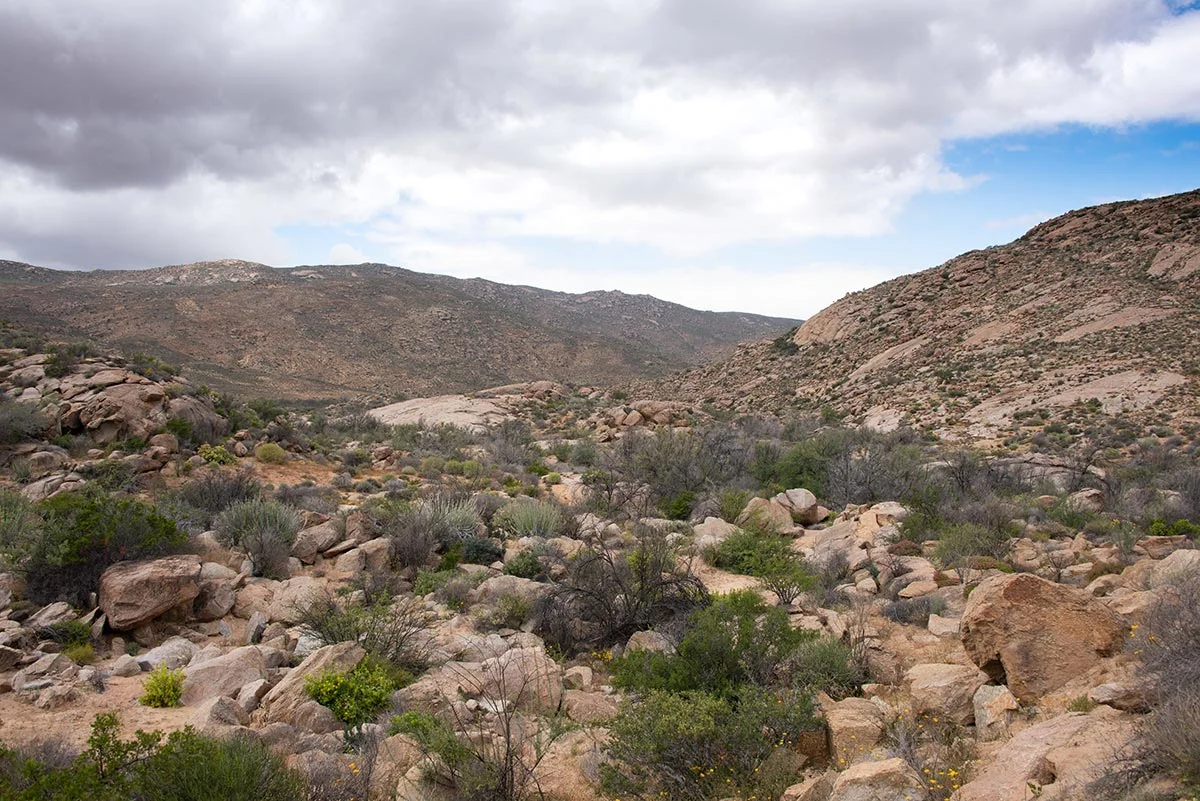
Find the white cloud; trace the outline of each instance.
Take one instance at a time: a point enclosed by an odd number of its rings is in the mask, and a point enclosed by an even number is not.
[[[294,253],[278,228],[355,224],[367,232],[364,242],[337,243],[327,258],[350,261],[379,251],[411,267],[439,272],[490,271],[544,286],[564,282],[590,289],[609,278],[542,263],[527,242],[542,239],[645,246],[662,253],[662,269],[627,275],[629,292],[659,290],[709,307],[736,302],[783,314],[778,297],[839,295],[875,273],[801,263],[791,272],[708,267],[700,280],[678,265],[717,260],[726,246],[885,233],[915,195],[962,190],[977,179],[948,170],[941,148],[956,139],[1053,128],[1064,123],[1115,126],[1160,119],[1200,119],[1200,13],[1173,15],[1165,0],[897,0],[694,2],[463,0],[421,4],[214,0],[210,5],[118,0],[95,7],[19,0],[0,10],[0,251],[35,262],[81,266],[137,266],[223,256],[278,262],[318,260],[326,254]]]

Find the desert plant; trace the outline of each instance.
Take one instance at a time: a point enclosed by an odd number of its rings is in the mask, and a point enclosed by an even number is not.
[[[182,670],[172,670],[164,663],[160,663],[158,667],[149,673],[143,682],[143,693],[139,700],[142,705],[153,707],[174,707],[180,705],[183,689],[184,675]]]
[[[504,573],[527,579],[540,581],[545,579],[547,574],[546,566],[542,562],[535,550],[531,548],[527,548],[505,563]]]
[[[0,392],[0,445],[6,445],[15,443],[45,431],[49,422],[36,406],[15,400]]]
[[[254,456],[260,462],[267,464],[282,464],[286,462],[287,458],[287,453],[279,444],[272,442],[258,444],[254,450]]]
[[[354,596],[340,597],[327,593],[319,595],[298,609],[298,626],[324,645],[350,641],[359,643],[371,656],[405,669],[416,670],[424,666],[426,656],[420,635],[432,624],[433,617],[415,597],[395,598],[385,591],[373,598],[361,600]]]
[[[214,530],[219,541],[227,547],[237,547],[245,550],[251,561],[254,574],[286,577],[290,547],[300,527],[300,516],[295,510],[276,501],[255,499],[236,503],[217,516],[214,521]]]
[[[474,537],[463,542],[461,553],[461,562],[469,564],[489,565],[503,559],[504,551],[503,545],[499,541],[488,538]]]
[[[338,720],[351,729],[358,729],[365,723],[373,721],[388,705],[396,684],[387,669],[368,658],[348,672],[330,672],[309,676],[305,683],[305,692],[314,700],[330,709]]]
[[[197,450],[197,454],[210,465],[225,466],[238,464],[237,457],[232,454],[222,445],[211,445],[207,443],[202,443]]]
[[[32,504],[18,492],[0,487],[0,566],[10,570],[29,547],[28,543],[37,538],[41,521],[35,512]]]
[[[133,499],[111,496],[95,490],[55,496],[39,503],[36,508],[42,523],[34,535],[26,540],[16,558],[26,579],[26,594],[32,601],[43,603],[63,599],[78,605],[84,605],[89,593],[96,590],[100,576],[107,567],[119,561],[155,557],[174,551],[186,543],[186,535],[178,530],[174,522],[158,513],[152,506]]]
[[[173,732],[140,770],[138,783],[141,789],[134,797],[153,801],[205,801],[218,798],[230,801],[291,801],[305,797],[304,785],[300,775],[286,767],[282,757],[275,754],[265,745],[251,738],[238,736],[219,738],[202,735],[189,727],[181,731]]]
[[[763,528],[747,527],[734,532],[720,543],[704,552],[705,560],[714,567],[745,575],[760,576],[792,559],[791,541]]]
[[[564,516],[560,507],[555,502],[518,499],[507,504],[496,513],[492,520],[493,528],[515,538],[528,537],[539,537],[546,538],[556,536],[560,531],[564,523]]]
[[[963,523],[947,527],[942,533],[934,553],[935,557],[946,567],[954,568],[959,574],[961,583],[965,583],[966,575],[971,568],[971,558],[984,556],[999,559],[1006,555],[1011,548],[1011,536],[1010,532],[968,523]]]

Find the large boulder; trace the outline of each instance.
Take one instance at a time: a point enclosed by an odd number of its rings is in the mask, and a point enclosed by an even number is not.
[[[976,587],[969,598],[961,620],[962,643],[974,662],[994,681],[1007,684],[1014,694],[1022,700],[1038,699],[1120,651],[1128,630],[1119,616],[1103,603],[1083,590],[1055,584],[1031,574],[991,576]]]
[[[553,712],[558,709],[563,696],[562,668],[539,648],[514,648],[495,658],[486,660],[482,664],[482,671],[485,678],[478,694],[483,697],[513,704],[517,708],[532,711]]]
[[[702,552],[709,548],[718,546],[730,536],[739,530],[736,526],[720,518],[709,516],[701,523],[694,526],[694,545],[697,551]]]
[[[752,498],[735,522],[740,526],[752,524],[778,532],[785,532],[791,530],[794,526],[791,513],[781,504],[776,501],[762,498]]]
[[[301,706],[311,700],[305,689],[305,682],[308,676],[329,672],[347,672],[355,667],[367,654],[357,643],[344,642],[323,647],[313,652],[298,666],[290,671],[263,698],[262,705],[266,710],[265,723],[294,723],[293,717]]]
[[[896,801],[907,798],[918,799],[926,797],[926,792],[920,776],[902,758],[895,757],[878,762],[861,762],[840,773],[834,785],[828,801]]]
[[[932,715],[960,725],[970,725],[974,719],[973,697],[978,689],[987,682],[987,675],[975,667],[952,664],[919,664],[909,669],[905,677],[909,683],[914,711]]]
[[[868,755],[882,739],[886,723],[883,711],[870,700],[863,698],[847,698],[828,706],[825,710],[826,723],[832,764],[839,768],[850,766]]]
[[[295,557],[307,564],[313,563],[318,554],[332,547],[342,540],[342,534],[332,520],[303,529],[296,536],[291,549],[291,556]]]
[[[209,698],[223,696],[234,697],[244,685],[267,677],[267,663],[261,650],[256,646],[243,646],[224,654],[187,667],[184,671],[184,680],[182,700],[185,705],[192,705]]]
[[[775,495],[772,499],[789,511],[792,520],[801,525],[811,525],[820,521],[824,515],[819,506],[815,495],[807,489],[795,488]]]
[[[99,586],[99,602],[111,628],[118,631],[128,631],[181,604],[191,602],[200,592],[201,559],[194,555],[180,555],[145,561],[116,563],[103,572]]]

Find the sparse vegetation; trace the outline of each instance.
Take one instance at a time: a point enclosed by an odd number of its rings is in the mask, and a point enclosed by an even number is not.
[[[139,700],[142,705],[153,707],[174,707],[180,705],[183,689],[184,675],[182,670],[172,670],[163,662],[146,676],[143,683],[143,693]]]
[[[225,545],[245,550],[251,561],[254,574],[275,577],[286,577],[290,547],[300,526],[300,517],[294,509],[272,500],[253,499],[235,503],[215,518],[213,524],[218,539]]]

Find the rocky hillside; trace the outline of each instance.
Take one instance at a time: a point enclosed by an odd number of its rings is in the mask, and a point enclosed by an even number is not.
[[[0,316],[49,335],[100,340],[130,351],[146,350],[181,366],[198,381],[243,395],[288,398],[328,398],[353,394],[388,398],[464,391],[520,381],[547,379],[584,383],[609,383],[659,375],[721,356],[737,342],[782,334],[797,321],[744,314],[701,312],[650,297],[603,291],[577,295],[490,282],[429,275],[377,264],[280,269],[232,260],[132,271],[63,272],[0,260]]]
[[[738,410],[822,409],[826,405],[885,427],[902,421],[980,438],[1005,434],[1017,420],[1081,402],[1109,413],[1138,413],[1150,422],[1168,422],[1172,416],[1196,416],[1200,381],[1200,223],[1200,191],[1151,200],[1108,204],[1072,212],[1042,224],[1008,245],[967,253],[942,265],[847,296],[807,321],[790,338],[741,346],[733,357],[636,390],[638,395],[699,399]]]

